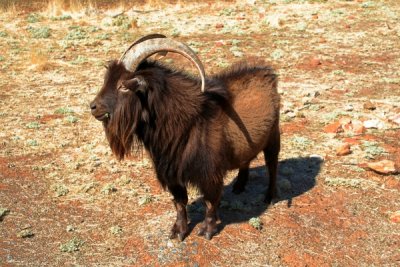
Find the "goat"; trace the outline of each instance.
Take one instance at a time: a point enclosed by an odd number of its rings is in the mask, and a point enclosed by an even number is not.
[[[239,169],[238,177],[233,187],[234,194],[243,192],[248,179],[250,162],[263,150],[269,173],[269,184],[264,201],[269,204],[276,195],[276,181],[278,158],[280,149],[279,106],[280,98],[277,92],[277,77],[272,68],[257,60],[252,63],[241,62],[218,74],[206,79],[203,66],[193,51],[184,44],[157,34],[140,38],[125,52],[119,61],[114,60],[109,63],[102,88],[90,105],[92,115],[103,123],[107,139],[114,154],[120,160],[130,155],[135,144],[143,145],[152,160],[160,184],[172,194],[177,216],[172,228],[170,238],[177,238],[182,241],[188,233],[188,225],[186,207],[188,202],[187,187],[190,183],[200,189],[206,205],[205,219],[200,228],[199,234],[210,240],[217,231],[217,212],[223,189],[223,178],[228,170]],[[157,61],[147,59],[152,55],[167,52],[179,53],[192,61],[200,72],[201,80],[182,71],[173,69]]]

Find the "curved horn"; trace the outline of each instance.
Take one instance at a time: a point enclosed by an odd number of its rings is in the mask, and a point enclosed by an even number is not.
[[[175,41],[171,39],[156,37],[157,38],[147,39],[142,41],[136,44],[131,46],[129,50],[127,50],[121,58],[121,60],[127,70],[131,71],[135,71],[142,61],[143,61],[152,55],[161,52],[172,52],[177,53],[182,55],[194,63],[200,73],[202,85],[201,86],[201,91],[204,92],[205,88],[205,73],[204,68],[200,60],[192,49],[186,45],[182,43]]]
[[[145,36],[144,36],[138,39],[129,46],[122,55],[119,60],[121,62],[129,50],[134,46],[142,42],[150,39],[161,38],[168,38],[164,35],[160,34],[150,34]]]

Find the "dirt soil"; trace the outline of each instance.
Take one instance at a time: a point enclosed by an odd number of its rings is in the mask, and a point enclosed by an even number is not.
[[[75,8],[57,5],[7,8],[0,15],[0,266],[400,266],[400,176],[395,172],[383,175],[369,169],[365,165],[385,159],[394,163],[398,172],[400,164],[400,2],[396,0],[353,1],[293,0],[250,1],[161,4],[157,0],[143,5],[109,9],[90,6]],[[195,189],[191,189],[189,211],[191,234],[182,242],[167,239],[175,216],[175,211],[169,194],[158,185],[151,163],[144,152],[122,163],[115,160],[107,144],[101,124],[91,117],[88,105],[102,84],[106,61],[119,57],[133,40],[154,31],[187,43],[196,51],[205,65],[207,74],[215,73],[237,61],[252,57],[262,57],[279,72],[279,90],[282,97],[281,121],[282,139],[278,180],[280,196],[272,206],[266,207],[262,201],[268,180],[261,155],[253,162],[250,180],[245,192],[238,196],[231,194],[231,186],[237,172],[228,173],[220,211],[219,233],[210,241],[195,235],[205,214],[201,198]],[[168,55],[165,61],[176,66],[190,65],[177,55]],[[349,143],[351,152],[337,157],[337,148]],[[375,121],[375,127],[371,128],[364,121]]]

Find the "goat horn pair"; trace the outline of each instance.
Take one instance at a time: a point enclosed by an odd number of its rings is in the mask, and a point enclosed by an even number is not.
[[[167,38],[163,35],[159,34],[152,34],[143,37],[134,42],[128,49],[124,52],[119,61],[122,62],[127,70],[134,72],[141,63],[142,62],[149,57],[157,53],[164,52],[171,52],[181,54],[195,64],[200,74],[202,83],[201,87],[201,91],[204,92],[205,88],[205,71],[203,66],[200,60],[192,49],[186,45],[180,42]]]

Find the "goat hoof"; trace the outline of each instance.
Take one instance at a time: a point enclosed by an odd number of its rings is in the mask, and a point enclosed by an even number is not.
[[[211,240],[213,235],[212,233],[208,233],[208,231],[205,235],[205,237],[207,240]]]
[[[176,236],[178,236],[178,240],[181,242],[184,240],[185,236],[185,234],[181,233],[180,233]]]
[[[175,232],[171,232],[170,236],[169,234],[169,239],[175,239],[177,235]]]
[[[197,234],[199,236],[203,236],[205,233],[205,229],[203,228],[199,230]]]
[[[186,235],[185,233],[180,233],[172,232],[169,237],[169,239],[172,239],[179,238],[177,239],[181,242],[185,239]]]

